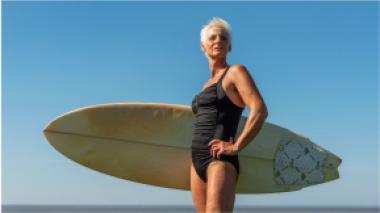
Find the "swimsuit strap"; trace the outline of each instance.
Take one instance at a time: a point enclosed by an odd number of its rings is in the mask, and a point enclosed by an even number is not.
[[[218,81],[218,83],[222,81],[222,80],[226,74],[230,67],[231,66],[227,66],[226,70],[224,72]]]

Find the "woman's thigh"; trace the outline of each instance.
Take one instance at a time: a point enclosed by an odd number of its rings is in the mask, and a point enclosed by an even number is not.
[[[195,170],[193,163],[191,165],[191,170],[190,175],[191,173],[190,182],[190,186],[192,194],[192,198],[197,212],[205,212],[206,208],[206,193],[207,185],[198,175]]]
[[[207,171],[207,192],[206,211],[213,211],[232,212],[234,204],[235,198],[236,180],[237,172],[234,166],[230,162],[219,160],[215,160],[209,164]]]

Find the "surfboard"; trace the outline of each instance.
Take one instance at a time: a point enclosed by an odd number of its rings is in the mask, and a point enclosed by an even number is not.
[[[62,114],[47,124],[43,132],[49,143],[64,156],[88,168],[116,177],[144,184],[184,190],[190,190],[191,144],[195,117],[189,106],[173,104],[155,103],[127,102],[121,103],[100,104],[81,108]],[[338,156],[316,144],[306,137],[274,124],[266,122],[257,136],[245,147],[239,153],[240,172],[237,184],[236,193],[270,193],[296,191],[306,187],[328,182],[339,178],[338,167],[342,161]],[[242,116],[237,130],[236,139],[240,135],[247,118]]]

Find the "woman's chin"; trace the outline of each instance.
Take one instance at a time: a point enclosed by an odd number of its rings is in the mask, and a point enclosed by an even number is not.
[[[215,52],[211,55],[208,55],[212,58],[225,58],[227,54],[223,52]]]

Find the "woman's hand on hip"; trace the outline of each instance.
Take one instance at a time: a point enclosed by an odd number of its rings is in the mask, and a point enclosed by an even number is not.
[[[214,139],[210,141],[208,145],[210,148],[210,155],[219,159],[221,154],[230,155],[237,155],[238,153],[238,151],[234,145],[231,137],[229,142],[218,139]]]

